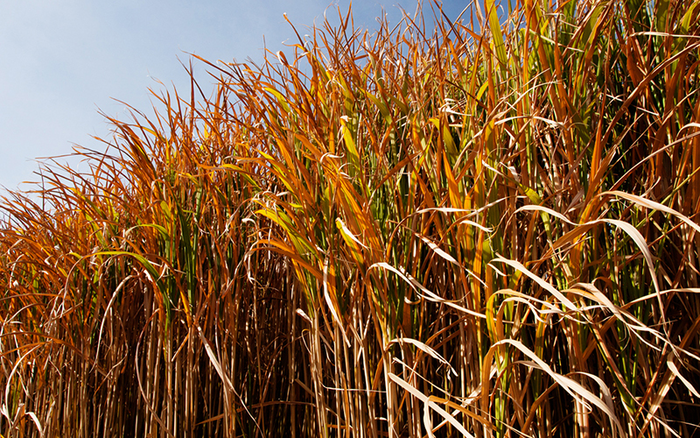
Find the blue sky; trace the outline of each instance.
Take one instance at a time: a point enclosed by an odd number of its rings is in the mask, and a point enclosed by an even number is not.
[[[335,6],[346,12],[350,1],[314,0],[118,0],[110,2],[86,0],[0,0],[0,185],[9,189],[31,189],[22,181],[37,181],[38,162],[34,158],[63,155],[71,152],[74,144],[101,149],[101,144],[90,136],[110,137],[110,126],[97,110],[122,119],[129,117],[125,106],[113,100],[118,99],[146,112],[152,107],[149,89],[164,90],[157,80],[183,91],[190,85],[182,63],[189,63],[189,52],[207,59],[229,61],[262,60],[264,44],[271,51],[284,50],[284,42],[295,43],[294,33],[282,17],[284,12],[301,33],[315,22],[320,24],[326,11],[331,16],[337,16]],[[416,0],[354,1],[352,6],[356,25],[373,29],[383,7],[392,23],[397,22],[401,16],[399,5],[409,12],[415,12]],[[468,2],[443,0],[444,11],[453,19],[459,14]],[[195,63],[195,74],[205,91],[212,88],[204,67]],[[428,8],[426,17],[433,16]]]

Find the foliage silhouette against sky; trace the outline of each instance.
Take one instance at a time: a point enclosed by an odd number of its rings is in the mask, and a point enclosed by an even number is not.
[[[92,136],[108,138],[110,127],[99,111],[124,120],[129,117],[125,103],[148,114],[153,104],[148,88],[160,91],[167,87],[185,91],[190,84],[183,64],[189,64],[189,52],[207,59],[243,62],[249,58],[257,62],[263,59],[263,46],[274,52],[295,42],[295,34],[283,18],[284,12],[302,34],[314,22],[321,23],[325,11],[330,18],[337,15],[335,6],[346,12],[350,1],[312,0],[274,0],[262,2],[220,0],[203,2],[161,0],[145,2],[130,0],[114,2],[28,0],[4,5],[0,14],[0,55],[3,60],[0,78],[0,185],[15,190],[22,181],[38,181],[36,158],[69,154],[74,144],[94,148],[102,147]],[[353,1],[352,7],[356,26],[372,29],[383,9],[393,24],[401,18],[401,8],[412,14],[418,3],[414,0]],[[461,1],[444,1],[444,12],[455,19],[466,5]],[[205,90],[212,82],[202,65],[194,63],[196,77]]]

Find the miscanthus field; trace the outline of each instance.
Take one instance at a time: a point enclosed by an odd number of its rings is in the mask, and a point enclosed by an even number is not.
[[[211,78],[192,78],[191,89],[155,92],[157,115],[111,121],[114,135],[92,149],[76,149],[90,171],[46,165],[33,192],[12,192],[0,205],[0,432],[5,437],[700,437],[700,25],[700,0],[522,0],[469,5],[458,20],[447,19],[436,2],[372,33],[354,26],[351,11],[338,11],[336,19],[309,31],[284,53],[269,53],[263,65],[207,62]]]

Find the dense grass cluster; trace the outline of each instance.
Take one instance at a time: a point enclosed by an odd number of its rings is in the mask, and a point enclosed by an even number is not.
[[[340,24],[314,29],[286,53],[271,54],[263,65],[206,63],[217,83],[212,95],[193,79],[189,93],[163,92],[157,116],[112,121],[115,134],[106,151],[79,149],[90,171],[81,173],[66,167],[45,167],[37,194],[17,192],[4,201],[0,238],[0,431],[4,437],[350,436],[354,437],[493,436],[691,436],[700,434],[700,271],[700,99],[698,95],[700,2],[679,0],[519,1],[499,20],[493,1],[474,5],[453,23],[433,4],[423,12],[435,17],[435,28],[410,15],[395,26],[383,21],[375,34],[354,27],[351,14],[340,14]]]

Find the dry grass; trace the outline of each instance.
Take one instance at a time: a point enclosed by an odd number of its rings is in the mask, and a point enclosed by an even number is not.
[[[467,9],[459,22],[450,22],[434,4],[425,13],[436,17],[435,31],[428,31],[421,15],[405,18],[396,26],[383,22],[375,35],[354,27],[351,14],[340,14],[340,26],[315,29],[285,54],[271,54],[264,65],[207,63],[218,85],[210,96],[193,79],[190,94],[162,93],[159,114],[150,120],[135,112],[134,121],[112,120],[115,134],[105,153],[80,148],[91,172],[81,174],[69,168],[45,167],[37,196],[16,192],[1,205],[7,215],[0,232],[0,383],[0,432],[4,436],[227,436],[478,436],[688,436],[699,435],[700,225],[700,102],[697,81],[700,1],[572,1],[559,6],[539,1],[519,2],[501,24],[490,1]]]

